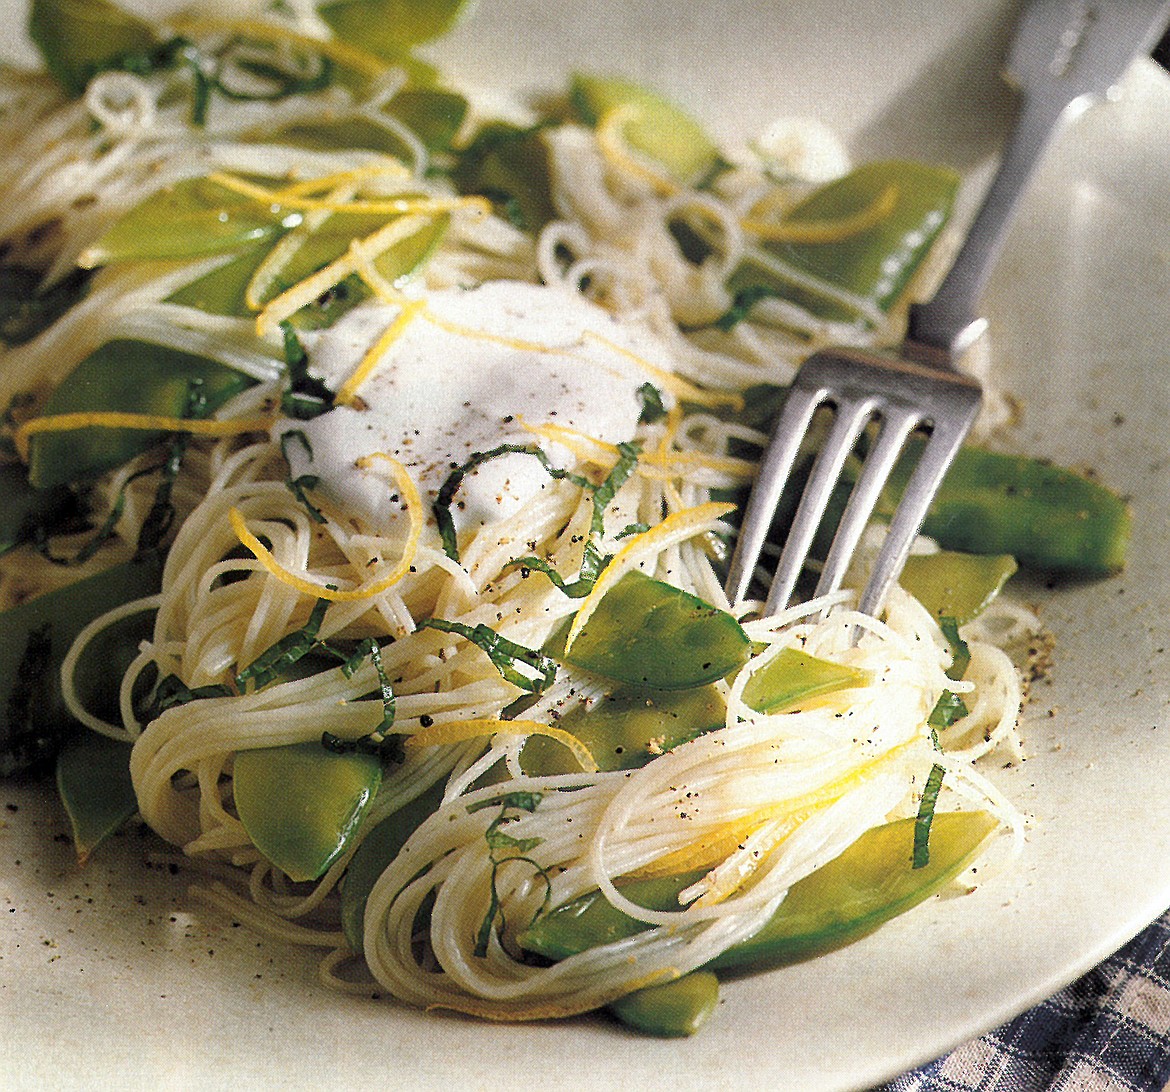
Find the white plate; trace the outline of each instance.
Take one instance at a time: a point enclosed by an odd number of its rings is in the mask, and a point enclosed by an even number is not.
[[[1033,590],[1058,641],[1056,667],[1027,711],[1028,762],[995,778],[1035,820],[1018,869],[991,878],[974,895],[932,901],[848,949],[803,965],[728,984],[718,1013],[693,1041],[646,1041],[589,1018],[558,1025],[496,1027],[333,995],[316,984],[310,956],[255,937],[185,899],[185,878],[141,865],[150,843],[130,832],[78,872],[52,802],[40,791],[0,785],[0,1069],[9,1085],[161,1087],[402,1083],[416,1088],[472,1085],[832,1088],[869,1085],[982,1032],[1056,990],[1128,939],[1170,904],[1169,726],[1165,663],[1170,594],[1164,551],[1170,515],[1166,309],[1170,296],[1170,189],[1170,80],[1150,63],[1132,69],[1119,101],[1094,109],[1059,138],[1024,208],[990,292],[993,343],[1005,383],[1024,403],[1018,444],[1031,452],[1094,468],[1134,501],[1136,528],[1129,572],[1104,583]],[[652,81],[689,104],[724,136],[748,135],[780,114],[815,113],[844,132],[861,155],[920,152],[972,169],[995,147],[1008,99],[988,71],[1002,43],[1010,3],[802,0],[783,5],[745,0],[664,5],[655,0],[599,0],[570,6],[526,0],[481,0],[478,11],[436,52],[452,75],[478,83],[554,88],[575,64],[624,72]]]

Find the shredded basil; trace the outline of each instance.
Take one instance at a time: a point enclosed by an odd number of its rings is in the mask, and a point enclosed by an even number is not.
[[[457,622],[431,618],[419,623],[418,630],[428,628],[462,636],[483,650],[504,679],[521,689],[530,693],[543,693],[555,680],[556,662],[538,651],[511,641],[482,623],[473,627]],[[518,669],[518,664],[528,665],[537,673],[536,677],[526,674]]]
[[[475,954],[480,957],[487,956],[492,932],[497,925],[501,931],[506,927],[501,910],[497,879],[499,870],[506,862],[522,862],[531,866],[544,881],[546,890],[543,902],[537,913],[541,913],[547,908],[551,895],[551,881],[546,868],[526,854],[544,842],[540,837],[518,839],[505,833],[502,828],[517,818],[508,814],[510,808],[519,808],[530,812],[534,810],[541,797],[539,793],[515,793],[468,807],[469,812],[500,803],[500,813],[487,828],[484,836],[489,848],[491,866],[489,906],[476,934]]]
[[[243,692],[250,681],[256,690],[262,689],[283,675],[285,671],[311,651],[318,645],[317,636],[329,604],[328,600],[322,598],[317,600],[305,625],[300,630],[285,636],[264,652],[245,668],[238,672],[235,678],[237,689]]]
[[[327,731],[322,733],[321,744],[333,753],[374,753],[384,760],[400,762],[406,758],[400,734],[390,735],[396,716],[396,701],[392,686],[385,672],[381,657],[381,648],[373,638],[368,638],[359,643],[354,653],[342,664],[341,669],[347,678],[352,677],[367,658],[371,661],[379,680],[379,694],[383,708],[383,718],[379,725],[367,735],[351,740],[346,740]]]
[[[777,298],[782,294],[767,285],[750,285],[737,292],[729,309],[715,320],[712,325],[721,332],[729,332],[740,322],[745,320],[754,305],[764,299]]]
[[[308,355],[291,322],[285,320],[280,325],[283,336],[283,346],[289,385],[282,395],[282,411],[289,416],[299,420],[309,420],[333,408],[334,392],[321,380],[311,375],[308,370]]]
[[[949,678],[957,681],[962,679],[970,662],[970,652],[966,643],[959,634],[958,622],[952,617],[940,617],[938,624],[952,651],[952,664],[946,673]]]
[[[466,809],[469,814],[492,807],[498,806],[515,808],[533,813],[543,797],[542,793],[534,791],[516,791],[495,796],[466,805]]]
[[[320,480],[318,475],[304,474],[294,479],[286,478],[285,485],[306,510],[311,519],[318,524],[325,524],[327,520],[320,510],[308,499],[305,490],[315,488],[319,485]],[[307,436],[302,430],[291,430],[282,434],[280,440],[281,451],[287,464],[292,465],[288,455],[288,443],[294,440],[302,444],[311,461],[312,457],[312,449]]]
[[[658,422],[667,416],[661,393],[653,384],[647,382],[638,388],[637,394],[642,406],[639,423],[646,424]]]
[[[592,511],[590,533],[584,549],[582,562],[577,578],[568,583],[547,560],[530,555],[510,562],[508,567],[521,567],[542,572],[563,592],[571,598],[583,598],[591,592],[599,575],[609,560],[608,556],[602,554],[598,544],[604,532],[604,519],[605,511],[636,466],[640,447],[631,443],[618,444],[620,453],[618,461],[604,481],[596,487],[584,484],[592,493]]]
[[[930,773],[924,790],[914,828],[912,867],[918,869],[925,867],[929,864],[929,837],[938,797],[945,773],[943,766],[934,764]]]
[[[459,556],[456,532],[450,508],[466,476],[487,461],[509,454],[523,454],[536,458],[552,478],[568,480],[584,488],[592,488],[587,479],[560,469],[551,462],[538,445],[503,444],[489,450],[473,453],[462,465],[453,465],[450,473],[443,483],[432,506],[432,510],[437,522],[444,551],[450,559],[459,562]]]

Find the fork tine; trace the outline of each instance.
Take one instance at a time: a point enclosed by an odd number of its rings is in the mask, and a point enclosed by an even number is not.
[[[821,446],[797,508],[772,580],[765,607],[765,615],[786,607],[808,558],[809,551],[840,477],[844,464],[877,407],[877,399],[872,397],[853,400],[843,397],[836,400],[835,416],[828,435]]]
[[[864,459],[860,475],[853,488],[833,539],[814,593],[818,596],[831,593],[840,587],[857,545],[909,435],[921,421],[921,413],[906,407],[888,405],[882,408],[880,426],[874,446]]]
[[[824,387],[817,383],[801,382],[799,375],[787,395],[767,446],[742,519],[725,586],[729,600],[734,605],[745,598],[769,531],[773,517],[814,414],[824,397]]]
[[[931,434],[898,504],[886,536],[859,603],[859,609],[865,613],[876,613],[891,585],[901,571],[912,544],[918,533],[946,472],[958,451],[978,412],[981,400],[976,389],[969,394],[965,404],[953,406],[951,413],[934,420]]]

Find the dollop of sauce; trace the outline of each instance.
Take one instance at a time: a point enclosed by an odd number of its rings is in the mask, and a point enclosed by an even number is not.
[[[424,304],[391,340],[357,390],[358,404],[342,405],[310,421],[280,421],[276,433],[302,432],[308,444],[286,443],[293,477],[316,475],[319,489],[360,530],[386,534],[403,515],[399,496],[385,472],[357,466],[360,459],[378,452],[392,455],[408,468],[426,501],[433,501],[449,475],[476,454],[507,444],[539,444],[553,461],[562,466],[573,461],[566,448],[535,435],[520,423],[561,425],[613,444],[632,439],[642,410],[639,388],[654,377],[646,366],[672,371],[668,346],[642,327],[624,323],[585,299],[556,288],[503,280],[472,289],[448,289],[426,294]],[[461,533],[514,513],[550,484],[551,478],[534,457],[512,453],[484,461],[464,478],[452,514]],[[310,371],[334,390],[340,389],[402,312],[402,308],[378,302],[356,308],[331,328],[306,341]]]

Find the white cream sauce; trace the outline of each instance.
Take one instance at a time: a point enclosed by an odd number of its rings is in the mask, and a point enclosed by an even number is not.
[[[475,289],[450,289],[426,294],[425,305],[388,346],[357,391],[360,407],[341,406],[309,422],[280,421],[276,432],[304,431],[312,455],[299,443],[286,444],[293,476],[316,474],[321,492],[364,531],[387,534],[403,515],[397,493],[385,469],[357,467],[359,458],[378,452],[393,455],[410,470],[428,507],[453,469],[474,455],[506,443],[539,444],[559,466],[571,461],[565,448],[533,435],[519,423],[562,425],[615,444],[633,437],[642,406],[637,389],[654,377],[639,361],[671,371],[666,344],[642,329],[621,322],[596,305],[566,291],[520,282],[493,282]],[[510,453],[485,462],[465,478],[452,511],[460,533],[512,514],[552,481],[535,458]],[[334,326],[306,341],[310,371],[337,391],[401,312],[397,306],[372,302],[355,309]]]

